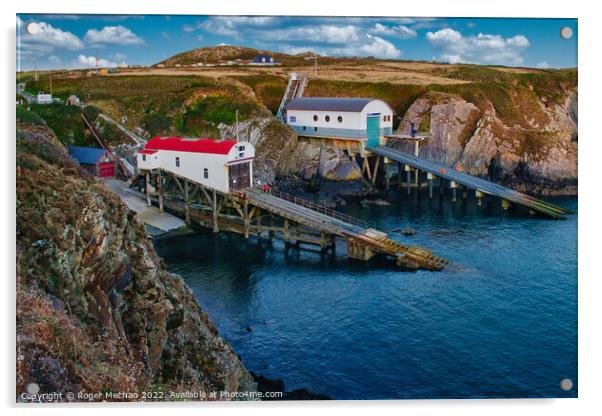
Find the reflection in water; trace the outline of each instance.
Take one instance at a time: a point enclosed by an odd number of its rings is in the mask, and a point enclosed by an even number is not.
[[[577,277],[576,214],[563,222],[530,217],[524,213],[503,212],[499,207],[477,208],[474,201],[427,200],[424,195],[419,199],[394,193],[391,207],[347,205],[344,212],[372,221],[375,227],[389,232],[409,225],[418,231],[413,238],[391,233],[399,241],[421,245],[452,261],[443,272],[400,272],[388,261],[376,259],[366,264],[346,260],[344,243],[339,241],[336,255],[286,249],[280,240],[271,243],[224,234],[201,233],[158,240],[156,246],[171,271],[181,274],[224,337],[231,343],[249,369],[270,378],[284,379],[287,389],[304,388],[339,399],[490,397],[576,397],[577,364]],[[558,387],[563,378],[571,378],[576,384],[568,393]],[[552,201],[576,210],[576,199],[564,198]]]

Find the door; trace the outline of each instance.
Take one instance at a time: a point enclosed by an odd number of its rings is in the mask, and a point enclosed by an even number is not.
[[[373,116],[367,116],[367,147],[375,147],[379,145],[380,131],[380,115]]]
[[[247,188],[251,186],[250,167],[250,162],[243,162],[245,163],[240,163],[229,166],[229,186],[230,190],[241,190]]]

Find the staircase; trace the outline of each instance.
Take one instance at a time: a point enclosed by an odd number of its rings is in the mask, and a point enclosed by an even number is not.
[[[301,74],[293,72],[289,75],[289,79],[288,84],[281,102],[276,115],[276,118],[282,122],[286,123],[286,118],[285,109],[287,104],[292,100],[303,95],[303,93],[308,81],[308,77],[307,74]]]

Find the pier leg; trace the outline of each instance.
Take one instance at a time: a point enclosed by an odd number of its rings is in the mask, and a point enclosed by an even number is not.
[[[244,221],[243,220],[244,226],[244,235],[245,239],[249,239],[249,221],[248,202],[245,198],[243,205]]]
[[[190,201],[189,192],[188,181],[184,179],[184,192],[185,212],[185,222],[190,225]]]
[[[373,170],[372,177],[372,184],[374,185],[376,181],[377,177],[378,170],[380,162],[380,156],[376,156],[376,158]]]
[[[158,172],[157,181],[159,204],[159,208],[161,212],[164,212],[163,195],[163,180],[160,169]]]
[[[406,180],[407,184],[407,194],[409,195],[411,192],[411,168],[409,165],[405,165],[405,168],[407,176]]]
[[[213,189],[212,196],[212,206],[213,226],[213,232],[218,234],[219,230],[218,222],[217,203],[217,194],[215,189]]]
[[[455,181],[451,181],[450,184],[450,186],[452,190],[452,202],[456,202],[457,198],[457,186],[458,186],[456,182]]]
[[[402,165],[401,162],[397,162],[397,178],[398,188],[401,189],[402,185],[402,178],[401,169]]]
[[[389,166],[391,165],[385,165],[385,170],[384,168],[385,174],[385,183],[386,191],[389,192],[390,188],[390,177]]]
[[[147,206],[151,206],[150,184],[150,173],[147,171],[145,174],[145,186],[146,196]]]
[[[433,199],[433,184],[434,176],[432,173],[428,172],[427,173],[427,178],[429,186],[429,198]]]
[[[283,236],[285,244],[285,246],[288,246],[290,240],[289,231],[289,224],[288,219],[285,218],[284,220],[283,229]]]
[[[481,207],[482,205],[482,200],[484,196],[484,194],[480,191],[478,189],[476,190],[475,191],[475,195],[477,199],[477,206]]]

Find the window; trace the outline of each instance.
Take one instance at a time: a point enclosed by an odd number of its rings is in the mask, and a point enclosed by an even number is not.
[[[238,157],[241,158],[245,157],[244,156],[244,152],[240,152],[242,153],[239,153]]]
[[[142,157],[142,161],[146,161],[146,155],[143,154]]]
[[[175,158],[175,163],[176,167],[180,167],[180,158],[178,157]]]
[[[238,148],[239,151],[242,152],[245,150],[245,146],[244,145],[240,145]]]
[[[203,175],[204,179],[208,179],[209,177],[208,168],[204,168],[203,171]]]
[[[304,132],[306,130],[306,126],[303,126],[302,129]]]
[[[318,116],[316,115],[314,115],[313,118],[314,121],[318,121]]]
[[[296,116],[290,116],[289,118],[289,122],[294,123],[296,122]]]
[[[316,127],[314,127],[314,131],[317,131],[319,129]]]
[[[328,115],[325,116],[325,121],[328,122],[330,121],[330,116]]]
[[[342,116],[338,116],[337,119],[339,123],[342,123],[343,119]]]

